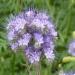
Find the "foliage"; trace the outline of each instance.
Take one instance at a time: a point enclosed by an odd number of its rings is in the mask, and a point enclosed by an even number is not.
[[[63,63],[62,61],[63,57],[70,55],[67,52],[67,47],[68,47],[67,45],[69,41],[70,41],[72,37],[71,35],[72,33],[75,29],[75,1],[73,0],[0,0],[0,75],[28,75],[30,70],[32,74],[32,75],[36,74],[34,73],[34,69],[33,65],[27,64],[23,53],[22,52],[16,53],[18,54],[13,53],[9,46],[9,44],[8,44],[6,35],[7,35],[6,27],[6,23],[7,19],[12,14],[16,14],[22,11],[31,7],[31,8],[35,8],[40,10],[44,10],[48,11],[49,15],[50,15],[52,20],[55,25],[58,32],[58,39],[56,41],[56,50],[55,48],[56,57],[54,63],[53,63],[51,68],[49,67],[48,67],[47,63],[43,60],[41,64],[42,66],[41,72],[42,74],[43,75],[50,75],[50,71],[49,72],[49,74],[47,72],[47,70],[52,70],[51,71],[52,75],[56,75],[56,74],[59,69],[59,64],[62,64],[63,68],[67,69],[68,70],[72,68],[75,69],[74,67],[75,65],[75,61],[71,62],[71,61],[68,63]]]

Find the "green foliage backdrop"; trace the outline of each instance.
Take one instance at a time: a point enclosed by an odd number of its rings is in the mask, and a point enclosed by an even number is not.
[[[49,14],[52,20],[55,25],[58,32],[58,38],[56,42],[56,47],[55,52],[57,57],[56,58],[53,64],[52,63],[52,68],[50,69],[47,64],[45,63],[41,63],[42,65],[42,71],[41,69],[42,75],[47,75],[47,73],[46,71],[49,69],[49,71],[51,70],[52,74],[51,75],[59,75],[55,73],[57,73],[58,69],[59,71],[58,65],[61,64],[67,69],[74,68],[73,66],[75,65],[74,62],[64,64],[63,62],[62,64],[62,61],[63,57],[68,56],[67,49],[67,45],[69,41],[70,41],[72,37],[71,38],[72,33],[75,29],[75,0],[0,0],[0,75],[28,75],[29,71],[33,72],[32,73],[32,75],[34,75],[34,69],[35,68],[29,67],[33,65],[26,65],[26,63],[23,53],[20,53],[22,52],[16,54],[16,55],[13,53],[9,47],[9,46],[6,35],[7,35],[6,26],[7,20],[10,16],[12,14],[17,14],[22,11],[29,8],[30,7],[31,7],[41,10],[46,10]],[[50,73],[48,74],[49,75],[50,75]]]

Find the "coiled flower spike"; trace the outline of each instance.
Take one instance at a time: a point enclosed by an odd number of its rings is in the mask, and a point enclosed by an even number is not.
[[[71,55],[75,56],[75,40],[74,40],[69,44],[69,48],[68,51]]]
[[[67,72],[64,72],[62,69],[59,73],[59,75],[75,75],[75,72],[71,71]]]
[[[8,34],[7,36],[10,43],[11,49],[16,52],[17,51],[19,47],[23,47],[24,49],[25,54],[31,64],[32,63],[39,62],[40,60],[41,55],[44,54],[46,58],[50,61],[52,61],[54,58],[55,57],[54,52],[54,48],[55,44],[54,46],[54,41],[57,36],[57,31],[56,33],[55,28],[54,26],[50,20],[48,15],[46,13],[42,12],[38,12],[34,10],[29,10],[21,13],[17,16],[13,17],[14,18],[8,21],[8,25],[7,30],[8,28]]]
[[[72,34],[73,40],[69,43],[68,52],[68,53],[72,55],[73,56],[75,56],[75,32],[74,30]]]

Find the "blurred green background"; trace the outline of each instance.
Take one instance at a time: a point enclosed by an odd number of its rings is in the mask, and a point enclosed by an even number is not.
[[[35,70],[32,65],[28,64],[27,66],[23,53],[20,53],[22,52],[16,54],[16,55],[13,53],[9,47],[9,45],[6,37],[7,33],[6,28],[7,19],[9,18],[11,14],[17,14],[22,11],[31,7],[34,8],[38,9],[39,10],[43,10],[47,11],[56,27],[56,28],[58,32],[58,38],[56,42],[56,46],[55,51],[56,56],[55,60],[50,68],[50,65],[48,68],[48,64],[46,62],[42,61],[41,66],[42,64],[41,75],[58,75],[57,73],[59,69],[58,66],[60,64],[61,64],[67,69],[69,69],[73,67],[74,65],[75,67],[75,63],[70,63],[63,64],[62,61],[63,57],[68,56],[67,50],[68,42],[71,40],[72,36],[71,36],[73,31],[75,30],[75,0],[0,0],[0,75],[29,75],[30,71],[31,73],[31,75],[36,75],[34,70]],[[68,65],[70,64],[70,66]]]

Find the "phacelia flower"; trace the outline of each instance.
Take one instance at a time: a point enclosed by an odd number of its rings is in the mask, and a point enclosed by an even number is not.
[[[7,36],[10,43],[11,49],[16,52],[18,49],[18,48],[23,47],[25,54],[31,64],[32,63],[39,62],[40,60],[41,55],[44,54],[46,58],[50,61],[53,61],[54,57],[55,57],[54,52],[54,45],[55,47],[54,43],[55,39],[57,36],[57,32],[55,31],[55,27],[49,18],[49,17],[46,13],[42,12],[38,12],[34,10],[27,10],[29,11],[25,11],[16,16],[15,16],[11,19],[8,21],[8,25],[7,30],[8,30],[8,34]]]
[[[70,42],[68,51],[71,55],[75,56],[75,40],[71,41],[73,42]]]
[[[41,53],[42,52],[38,51],[39,50],[33,47],[34,46],[30,46],[26,48],[25,51],[27,58],[28,56],[29,62],[34,63],[39,62]]]
[[[23,37],[18,40],[19,46],[20,46],[24,45],[27,46],[30,40],[31,36],[29,33],[27,33],[23,35]]]
[[[67,72],[65,72],[62,70],[60,70],[59,75],[75,75],[75,72],[71,71]]]

